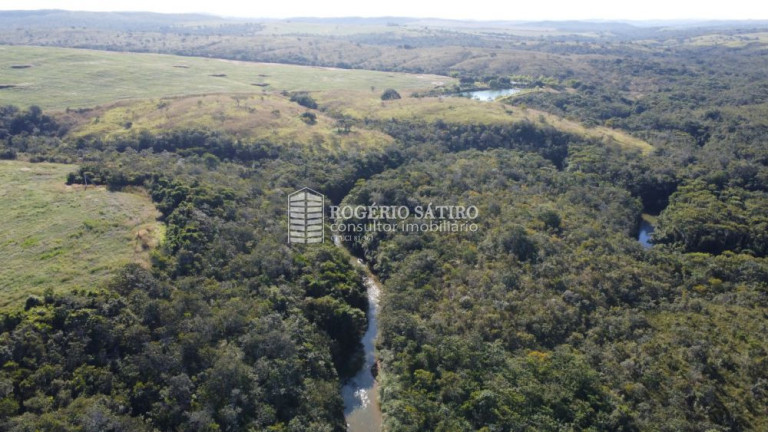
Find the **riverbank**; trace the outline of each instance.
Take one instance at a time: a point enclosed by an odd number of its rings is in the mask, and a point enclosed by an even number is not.
[[[347,425],[347,430],[351,432],[377,432],[381,431],[382,417],[379,402],[379,389],[376,377],[377,365],[375,354],[375,341],[378,334],[378,319],[380,286],[373,276],[369,274],[364,281],[367,287],[369,305],[367,314],[368,320],[368,327],[362,339],[364,355],[364,362],[358,373],[347,381],[342,388],[342,396],[344,403],[344,413]],[[367,267],[365,272],[369,273]]]

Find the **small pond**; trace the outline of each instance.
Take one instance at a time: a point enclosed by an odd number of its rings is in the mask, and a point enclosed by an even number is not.
[[[459,93],[459,95],[465,97],[469,97],[475,100],[487,102],[491,102],[496,100],[498,98],[504,96],[512,95],[520,92],[522,89],[514,88],[507,89],[498,89],[484,90],[468,91]]]

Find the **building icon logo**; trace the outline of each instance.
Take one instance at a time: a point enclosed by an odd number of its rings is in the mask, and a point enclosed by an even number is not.
[[[321,194],[309,188],[303,188],[289,195],[288,202],[289,225],[288,230],[288,239],[289,243],[298,243],[302,244],[319,243],[324,243],[324,196]]]

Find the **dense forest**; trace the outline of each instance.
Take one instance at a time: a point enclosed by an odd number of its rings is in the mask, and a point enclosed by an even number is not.
[[[66,293],[48,291],[1,315],[0,332],[0,429],[12,431],[239,431],[345,431],[339,384],[359,367],[359,339],[365,330],[368,302],[360,270],[351,264],[351,255],[363,259],[382,283],[381,326],[377,344],[385,430],[398,431],[600,431],[744,431],[768,429],[768,122],[768,63],[752,27],[738,25],[717,31],[745,42],[736,46],[685,43],[713,29],[611,28],[614,33],[597,39],[575,34],[540,37],[422,27],[407,34],[371,33],[343,36],[259,34],[260,24],[228,23],[185,31],[146,21],[144,29],[122,16],[120,26],[95,26],[86,15],[81,24],[59,28],[48,22],[0,31],[4,43],[30,43],[446,74],[460,77],[465,84],[486,87],[515,82],[529,90],[502,101],[513,109],[534,108],[591,126],[609,126],[644,139],[654,147],[648,155],[552,126],[523,120],[500,124],[418,119],[338,119],[392,136],[392,144],[360,153],[242,138],[218,130],[194,129],[142,132],[113,137],[71,137],[67,118],[32,107],[0,107],[0,158],[76,163],[80,166],[61,183],[105,185],[109,190],[141,188],[151,196],[167,228],[165,242],[153,252],[149,269],[134,264],[120,270],[109,284]],[[377,233],[347,247],[287,245],[285,203],[289,193],[310,186],[335,204],[383,204],[409,207],[430,202],[477,206],[479,230],[455,233]],[[643,213],[655,219],[654,246],[646,249],[635,239]],[[308,110],[325,108],[306,93],[294,93],[290,99]],[[253,50],[233,52],[240,42],[256,40]]]

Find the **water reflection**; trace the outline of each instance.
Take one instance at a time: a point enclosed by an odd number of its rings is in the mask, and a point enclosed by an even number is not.
[[[473,91],[462,92],[458,94],[465,97],[469,97],[475,100],[483,101],[487,102],[491,102],[495,100],[500,97],[505,96],[512,95],[520,92],[522,90],[514,88],[508,89],[481,90]]]
[[[653,246],[651,242],[651,238],[654,228],[648,221],[643,220],[640,225],[638,236],[638,240],[644,248],[649,248]]]
[[[369,304],[368,315],[368,328],[363,337],[362,342],[365,356],[363,365],[356,375],[348,380],[342,388],[342,395],[344,403],[344,411],[348,431],[355,432],[379,432],[381,428],[381,415],[378,398],[378,385],[374,377],[375,359],[374,343],[378,330],[377,316],[378,312],[380,288],[376,281],[366,276],[365,283],[367,287]]]

